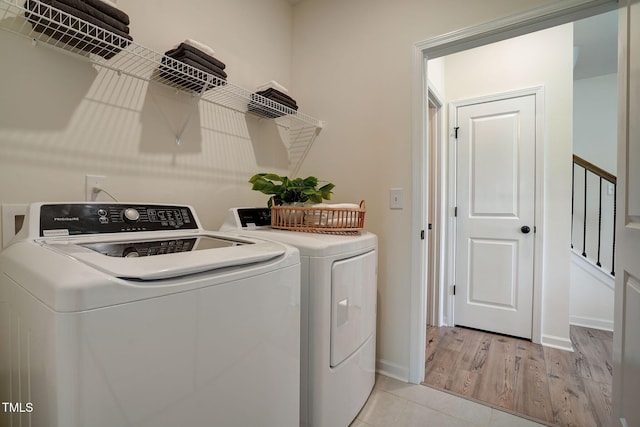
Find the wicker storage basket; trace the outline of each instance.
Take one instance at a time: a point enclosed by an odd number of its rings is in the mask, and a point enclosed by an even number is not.
[[[344,234],[355,233],[363,229],[365,212],[366,212],[364,200],[360,202],[359,208],[336,208],[328,206],[305,206],[273,205],[271,208],[271,224],[272,228],[306,232],[327,233]]]

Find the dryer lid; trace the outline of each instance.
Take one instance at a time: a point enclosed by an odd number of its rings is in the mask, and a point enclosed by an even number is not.
[[[224,236],[197,234],[179,236],[164,236],[160,238],[140,240],[98,241],[93,240],[85,241],[62,240],[42,241],[44,246],[67,255],[94,268],[114,277],[126,279],[151,280],[163,279],[262,262],[281,256],[285,253],[285,247],[272,242],[242,239],[234,239]]]

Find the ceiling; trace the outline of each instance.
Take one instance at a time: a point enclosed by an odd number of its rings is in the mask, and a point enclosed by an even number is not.
[[[581,79],[615,73],[617,72],[617,11],[613,11],[607,13],[598,15],[574,22],[574,79]]]

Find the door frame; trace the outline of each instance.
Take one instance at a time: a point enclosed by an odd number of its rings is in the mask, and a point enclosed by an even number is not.
[[[412,219],[411,232],[413,237],[411,248],[411,290],[409,324],[409,364],[408,381],[418,384],[424,380],[426,337],[426,314],[427,310],[425,269],[426,253],[425,240],[420,238],[427,228],[427,200],[425,191],[429,188],[426,167],[428,163],[428,69],[427,64],[428,60],[570,22],[598,14],[617,9],[618,5],[617,0],[569,0],[561,2],[554,2],[522,13],[444,34],[414,44],[412,48],[412,171]],[[446,248],[441,248],[445,257],[447,253]],[[450,275],[449,271],[444,271],[444,275]],[[446,171],[442,176],[446,179]]]
[[[427,322],[432,325],[441,326],[446,324],[443,317],[446,310],[443,310],[445,297],[444,290],[444,271],[447,257],[443,255],[443,248],[446,248],[446,235],[444,228],[446,213],[445,209],[446,179],[443,179],[443,172],[446,168],[444,152],[446,152],[443,131],[446,126],[444,113],[445,109],[444,99],[433,86],[429,85],[427,92],[428,111],[434,109],[433,117],[429,114],[428,119],[429,123],[434,123],[434,127],[429,129],[427,152],[427,173],[429,177],[425,195],[428,201],[427,206],[427,223],[429,223],[429,212],[433,215],[431,219],[432,229],[427,226],[427,246],[425,262],[432,269],[426,273],[426,280]],[[433,244],[433,252],[429,251],[428,241],[431,237]]]
[[[545,133],[544,122],[545,113],[544,86],[539,86],[504,92],[461,100],[451,101],[449,105],[449,114],[448,129],[453,129],[457,121],[457,109],[461,107],[525,96],[534,96],[535,102],[535,124],[534,205],[534,252],[532,318],[532,342],[541,344],[542,283],[544,222],[544,137]],[[457,174],[457,141],[454,133],[450,133],[450,147],[452,147],[448,160],[449,168],[455,179],[450,179],[448,185],[448,192],[451,196],[449,209],[453,210],[456,204],[457,196],[457,183],[455,178]],[[449,215],[450,227],[455,233],[449,243],[453,248],[452,255],[447,258],[447,271],[455,271],[456,265],[455,250],[457,234],[457,217]],[[455,298],[452,292],[446,292],[447,298],[448,316],[451,320],[449,326],[455,326]],[[454,282],[455,276],[451,276],[450,284]]]
[[[639,108],[637,94],[631,92],[637,84],[639,77],[636,69],[632,68],[640,55],[638,46],[632,44],[633,36],[638,33],[638,18],[637,14],[640,10],[638,0],[622,0],[619,15],[618,101],[618,170],[617,193],[616,248],[621,248],[616,256],[613,351],[612,426],[628,427],[640,419],[640,411],[633,396],[637,396],[640,390],[637,366],[639,333],[637,329],[638,307],[640,303],[640,268],[633,263],[640,247],[640,213],[637,205],[638,197],[638,185],[631,169],[636,166],[639,157],[632,147],[640,132],[632,123]]]

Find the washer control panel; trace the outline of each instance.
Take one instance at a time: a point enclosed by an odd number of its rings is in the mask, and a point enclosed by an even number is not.
[[[271,210],[268,208],[254,208],[237,208],[237,217],[241,224],[235,224],[243,229],[267,226],[271,226]]]
[[[150,205],[115,203],[70,203],[66,204],[43,204],[40,208],[40,237],[66,236],[90,234],[174,230],[198,229],[198,225],[195,215],[188,206],[170,205]]]

